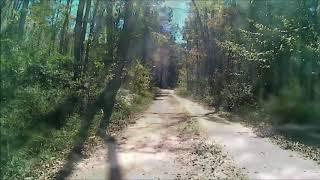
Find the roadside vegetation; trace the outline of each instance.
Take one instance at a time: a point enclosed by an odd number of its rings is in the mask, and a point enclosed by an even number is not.
[[[283,144],[285,139],[289,139],[292,143],[287,143],[289,148],[307,150],[301,146],[294,144],[303,144],[313,151],[303,152],[315,160],[319,160],[320,98],[320,32],[319,26],[320,12],[319,0],[275,1],[269,0],[203,1],[191,0],[192,14],[189,18],[184,33],[186,44],[186,57],[181,63],[177,90],[179,94],[193,97],[214,107],[218,110],[235,112],[243,117],[241,121],[245,121],[255,127],[267,137],[275,136],[275,134],[281,134]]]
[[[175,7],[167,7],[164,0],[0,0],[1,15],[0,28],[0,72],[1,80],[0,95],[1,179],[18,179],[29,178],[34,179],[56,177],[60,178],[67,177],[72,168],[60,168],[73,163],[74,154],[81,155],[99,138],[103,139],[125,127],[138,112],[144,111],[153,100],[156,87],[170,89],[176,88],[179,93],[186,96],[193,96],[221,111],[235,112],[245,118],[247,123],[257,128],[265,136],[281,135],[282,139],[291,141],[284,148],[296,147],[309,154],[315,160],[319,160],[320,114],[320,0],[295,0],[290,1],[268,0],[190,0],[190,9],[177,9],[190,13],[183,30],[177,25],[173,23]],[[189,128],[182,126],[186,132],[200,131],[195,125],[187,121]],[[183,31],[183,41],[179,37],[179,30]]]
[[[93,0],[81,0],[77,1],[67,0],[58,1],[30,0],[5,0],[0,2],[1,14],[1,65],[0,69],[1,79],[1,107],[0,111],[1,129],[1,179],[11,179],[52,177],[59,167],[63,165],[72,152],[81,152],[94,136],[104,136],[108,128],[115,129],[125,124],[135,113],[145,110],[147,105],[152,101],[154,90],[154,75],[151,71],[153,66],[152,56],[159,44],[158,36],[169,37],[169,32],[160,32],[158,6],[151,5],[160,3],[156,0],[145,2],[126,0],[111,1]]]
[[[18,149],[8,149],[8,160],[10,157],[10,162],[8,162],[2,166],[3,177],[4,179],[25,177],[40,178],[52,178],[63,164],[67,156],[75,144],[81,128],[81,112],[77,111],[76,112],[68,116],[61,128],[43,128],[36,132],[34,130],[26,129],[21,136],[25,136],[27,142],[23,143],[23,147]],[[127,125],[136,114],[145,110],[152,101],[154,92],[151,87],[149,71],[143,66],[140,63],[139,66],[133,66],[129,71],[133,71],[130,76],[134,82],[142,82],[146,86],[140,87],[134,87],[128,84],[128,89],[120,89],[116,96],[112,116],[110,120],[110,124],[108,128],[110,133],[119,131]],[[99,137],[97,133],[100,129],[99,125],[103,119],[103,112],[99,111],[94,117],[88,130],[88,138],[84,144],[84,148],[83,151],[88,151],[99,141]],[[137,70],[141,71],[149,74],[139,74]],[[27,115],[31,116],[34,114],[29,114]],[[12,142],[17,144],[20,142]],[[15,140],[16,137],[11,137]],[[15,107],[20,109],[22,107]],[[36,123],[35,127],[39,125]]]

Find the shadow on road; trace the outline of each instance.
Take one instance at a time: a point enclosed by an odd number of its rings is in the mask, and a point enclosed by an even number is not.
[[[173,93],[162,91],[160,91],[156,93],[154,99],[155,100],[163,100],[167,97]]]
[[[251,118],[241,114],[232,114],[226,117],[227,118],[222,117],[218,114],[217,116],[219,117],[229,124],[234,122],[239,123],[243,123],[253,128],[257,136],[262,138],[266,138],[275,137],[278,135],[280,135],[284,137],[288,140],[293,143],[300,144],[308,146],[312,148],[320,148],[320,123],[299,124],[289,123],[280,124],[273,122],[274,117],[263,118],[263,117],[259,118],[253,117]]]
[[[75,164],[83,158],[82,149],[83,151],[84,144],[88,136],[90,126],[96,112],[97,112],[97,108],[92,106],[91,107],[89,111],[81,118],[81,123],[80,130],[79,130],[75,144],[68,156],[66,161],[67,161],[64,165],[58,172],[55,177],[55,179],[65,179],[70,175],[74,168]]]
[[[320,126],[319,124],[309,125],[286,124],[282,125],[279,125],[274,127],[275,130],[280,133],[284,135],[294,141],[311,146],[318,148],[320,147]]]
[[[154,96],[159,98],[163,97],[166,97],[170,95],[169,93],[158,93]]]
[[[116,152],[117,147],[117,143],[114,137],[106,136],[107,137],[103,138],[108,148],[107,156],[108,158],[108,162],[105,162],[110,164],[110,173],[108,179],[113,180],[122,180],[121,170],[118,162],[117,151]]]
[[[100,104],[102,99],[100,96],[96,101],[88,105],[87,111],[81,116],[81,124],[80,129],[77,135],[77,138],[75,144],[67,157],[66,162],[60,170],[55,174],[55,179],[61,180],[66,179],[70,176],[74,169],[77,162],[78,162],[84,158],[83,152],[84,144],[88,137],[91,124],[97,112],[102,108]],[[108,148],[108,152],[106,152],[108,156],[108,162],[105,162],[110,164],[110,171],[108,179],[113,180],[120,180],[122,179],[116,153],[116,140],[112,137],[108,136],[105,132],[106,132],[106,128],[102,130],[100,126],[100,132],[104,131],[103,135],[99,134],[104,141]],[[110,117],[107,119],[102,119],[101,121],[105,120],[109,121]]]
[[[214,111],[212,112],[211,112],[203,114],[198,114],[187,116],[190,118],[201,118],[205,120],[214,122],[219,123],[225,124],[229,124],[233,123],[231,122],[227,119],[219,116],[218,112]]]
[[[106,152],[107,156],[107,160],[106,164],[109,164],[109,169],[105,170],[109,173],[106,173],[108,176],[104,178],[111,180],[123,180],[120,166],[118,162],[117,149],[117,143],[114,137],[113,137],[106,135],[102,137],[100,136],[103,140],[107,147],[107,151]],[[63,167],[57,174],[58,175],[54,178],[57,179],[67,179],[71,174],[75,167],[76,163],[83,159],[82,148],[84,147],[76,146],[75,147],[70,154],[68,158],[67,162]]]

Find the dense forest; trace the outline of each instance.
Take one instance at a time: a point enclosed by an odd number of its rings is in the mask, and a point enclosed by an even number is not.
[[[274,124],[288,123],[320,125],[320,0],[298,0],[290,1],[268,0],[189,0],[190,7],[184,29],[180,29],[173,21],[173,9],[164,5],[165,0],[1,0],[0,4],[1,12],[1,57],[0,61],[1,89],[0,115],[1,125],[1,179],[46,178],[66,173],[47,169],[57,164],[61,164],[70,157],[70,152],[79,152],[85,148],[86,144],[95,143],[91,137],[105,137],[114,124],[121,125],[135,113],[143,111],[153,99],[156,88],[175,89],[179,95],[196,97],[219,110],[234,112],[252,111],[268,115]],[[176,41],[178,30],[183,32],[183,41]]]
[[[295,122],[300,123],[319,122],[320,118],[320,38],[320,6],[318,0],[303,0],[289,1],[267,0],[239,0],[221,1],[217,0],[205,1],[192,0],[191,4],[193,16],[189,17],[184,33],[184,37],[186,41],[186,58],[181,69],[180,84],[182,92],[194,94],[212,105],[229,110],[236,111],[244,107],[263,110],[277,117],[278,122]]]
[[[4,179],[10,178],[33,177],[37,169],[43,170],[47,165],[59,161],[61,154],[67,154],[74,147],[81,147],[88,137],[96,133],[103,136],[111,119],[115,121],[127,118],[132,112],[136,111],[152,99],[153,84],[161,84],[162,79],[168,79],[170,72],[164,73],[168,66],[176,66],[172,63],[163,64],[156,59],[160,56],[155,52],[168,50],[167,46],[174,46],[174,40],[169,31],[162,31],[160,27],[160,21],[170,26],[170,9],[160,5],[162,1],[102,0],[5,0],[1,2],[1,165],[1,171]],[[167,87],[174,82],[168,84],[162,83],[162,87]],[[120,86],[125,90],[119,94]],[[167,75],[162,77],[157,71]]]

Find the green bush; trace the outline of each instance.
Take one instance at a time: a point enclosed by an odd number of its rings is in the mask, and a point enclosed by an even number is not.
[[[136,93],[140,95],[147,95],[151,90],[151,73],[149,69],[147,67],[140,63],[140,61],[136,60],[133,65],[128,74],[129,76],[129,89],[134,93]]]
[[[59,123],[56,118],[52,118],[52,124],[48,124],[48,115],[52,112],[62,103],[68,98],[73,87],[70,80],[72,76],[72,61],[69,56],[65,56],[53,51],[49,57],[48,52],[46,48],[32,48],[29,44],[15,41],[1,37],[1,56],[0,60],[1,88],[1,100],[0,117],[1,129],[0,133],[1,139],[1,171],[5,173],[1,175],[3,179],[21,178],[28,176],[35,164],[43,160],[46,156],[51,157],[53,153],[60,153],[73,140],[72,133],[78,129],[68,129],[67,131],[64,129],[73,124],[79,124],[74,121],[75,114],[68,116],[60,129],[55,129],[54,123]],[[58,134],[63,132],[64,139],[60,135],[55,138],[55,134]],[[60,144],[53,148],[52,144]]]
[[[269,113],[279,118],[275,119],[276,123],[311,123],[313,122],[320,123],[320,102],[315,101],[317,100],[311,101],[306,98],[302,88],[298,84],[297,82],[293,81],[290,86],[285,88],[280,92],[279,96],[275,96],[271,98],[265,105],[266,108]]]
[[[222,91],[220,95],[220,98],[222,98],[222,107],[226,108],[230,110],[235,110],[244,105],[252,105],[252,102],[254,105],[254,100],[252,90],[252,86],[249,85],[244,83],[240,83],[234,82],[236,83],[231,83],[226,86]]]
[[[185,67],[183,67],[179,69],[179,73],[176,91],[178,92],[176,93],[182,96],[188,96],[191,94],[188,92],[187,85],[187,71]]]

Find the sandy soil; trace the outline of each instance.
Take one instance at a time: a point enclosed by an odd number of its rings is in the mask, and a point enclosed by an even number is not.
[[[228,179],[285,178],[316,179],[320,177],[320,167],[313,161],[305,160],[297,154],[291,151],[287,151],[280,148],[267,139],[257,137],[252,130],[237,123],[230,122],[198,104],[186,99],[175,96],[173,91],[167,90],[162,90],[161,94],[157,97],[153,104],[137,119],[136,123],[131,125],[118,135],[95,148],[95,151],[86,159],[84,159],[77,164],[73,172],[68,179],[215,179],[219,178]]]

